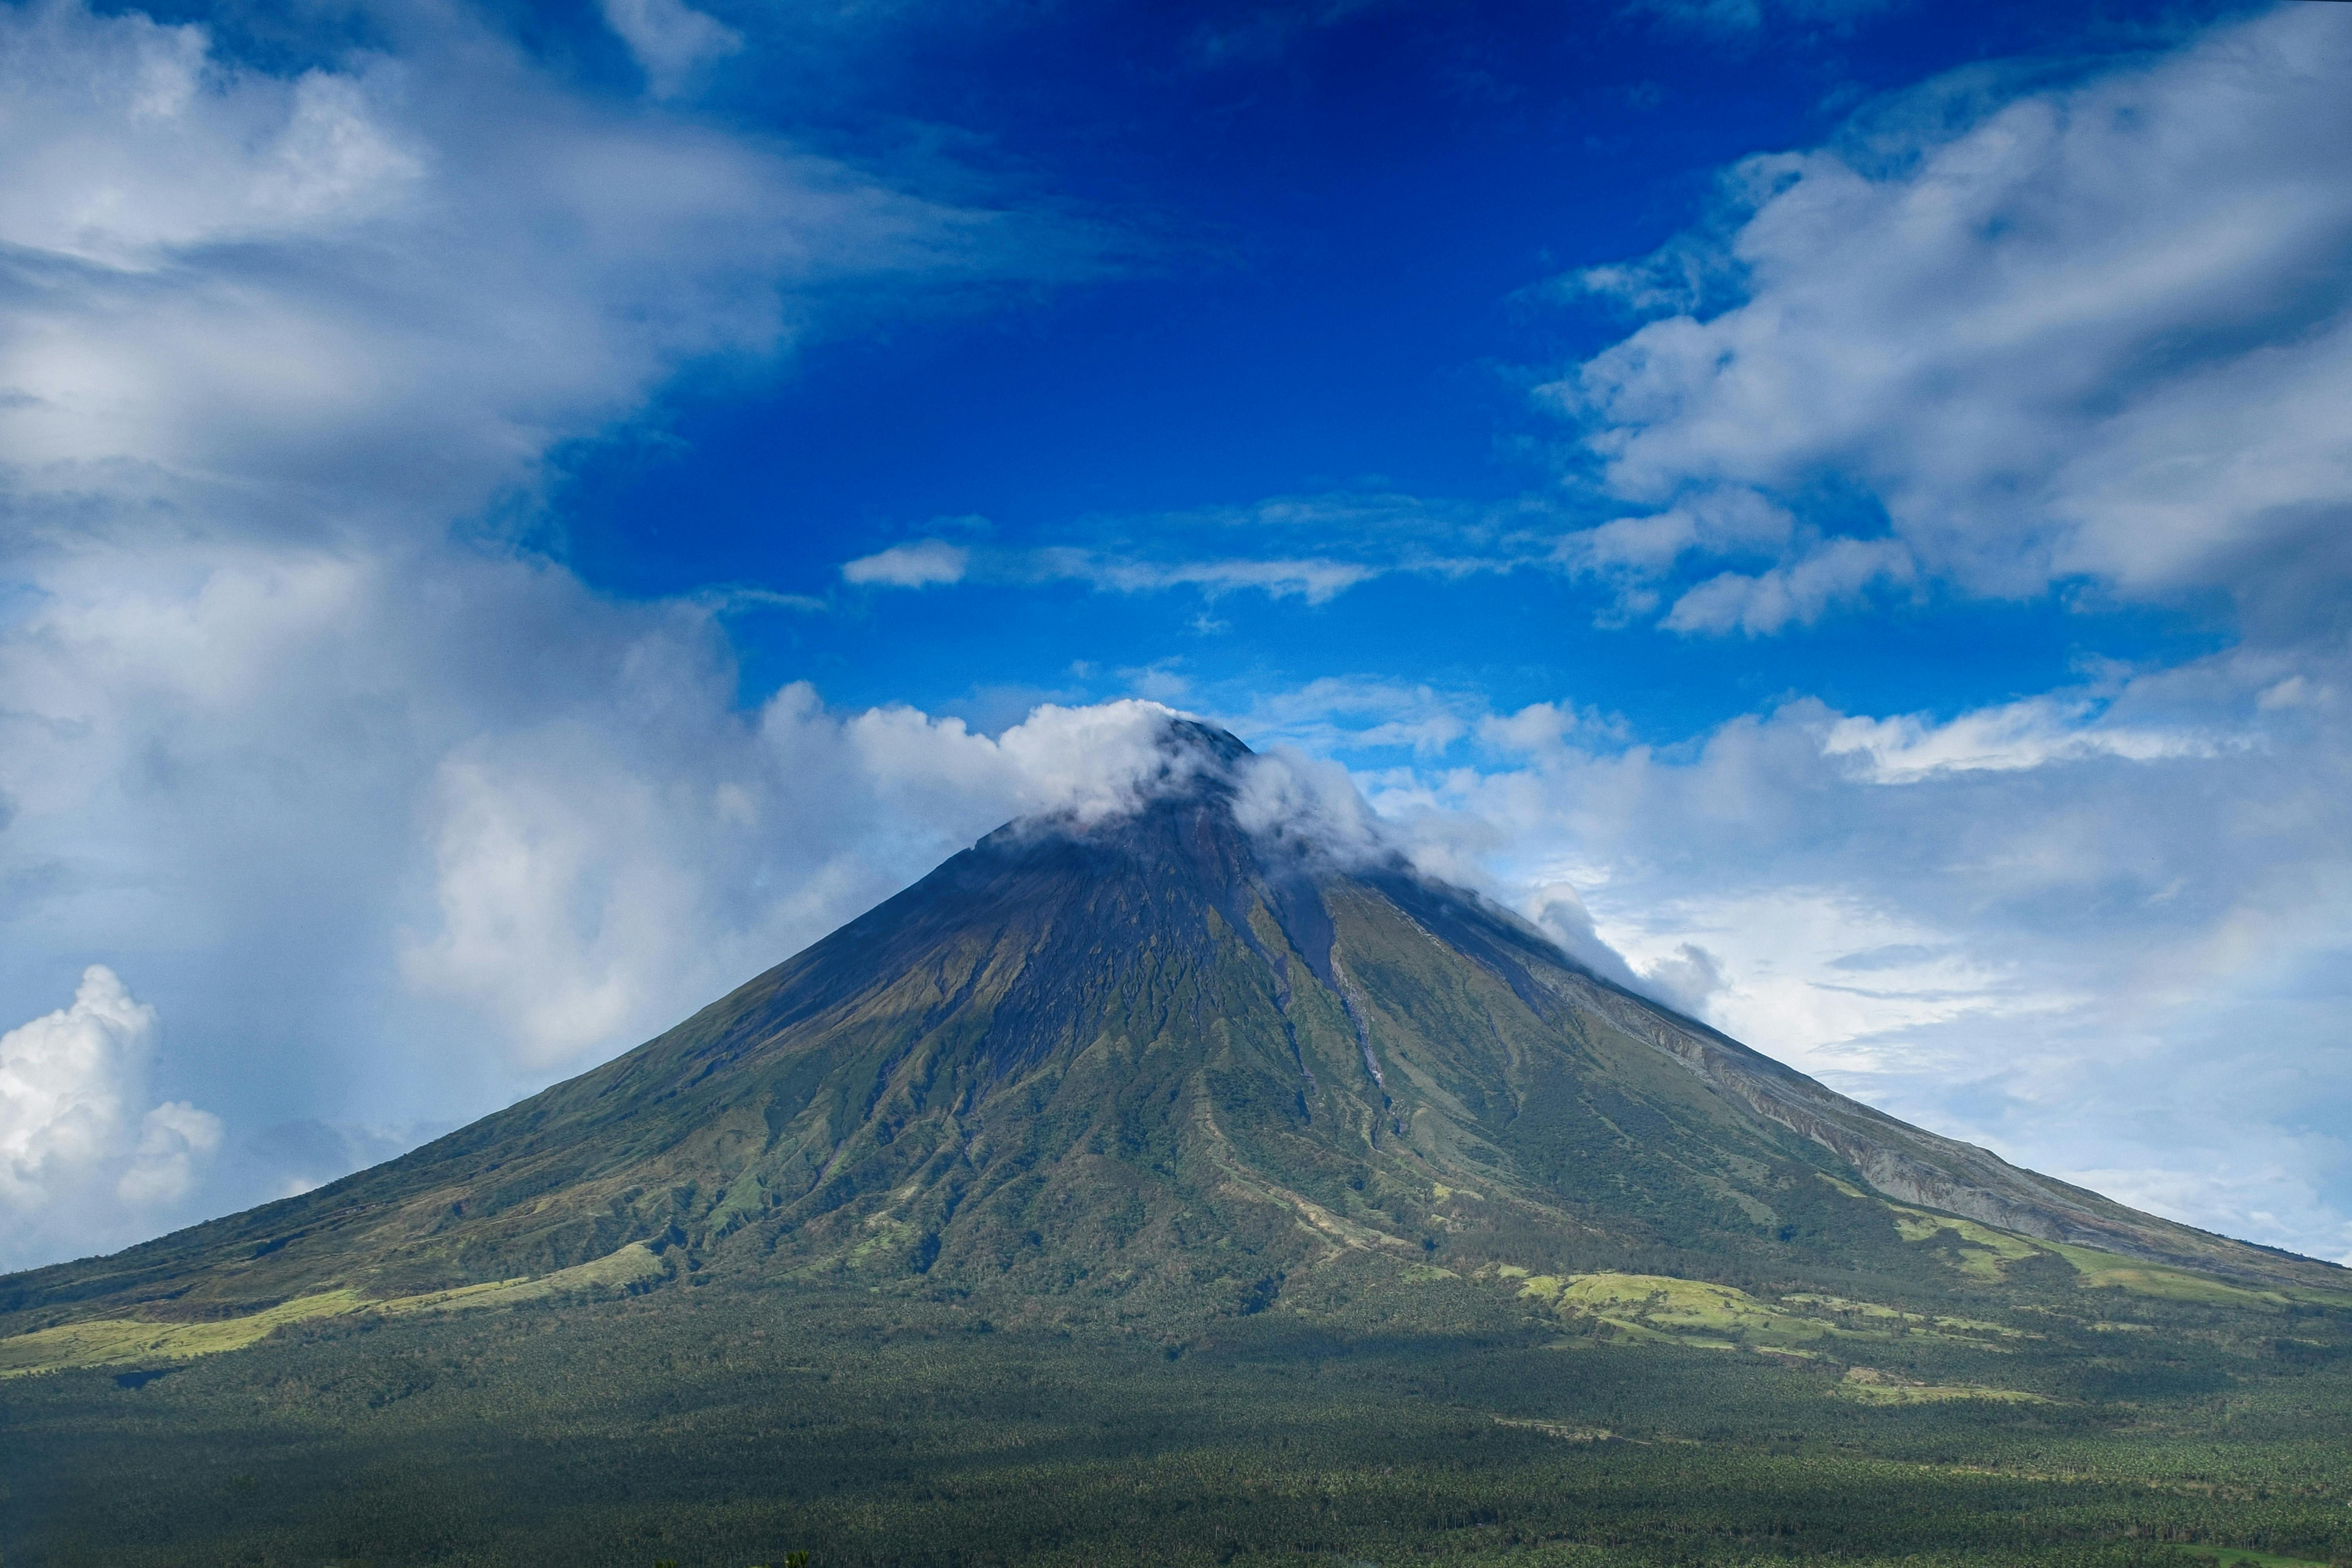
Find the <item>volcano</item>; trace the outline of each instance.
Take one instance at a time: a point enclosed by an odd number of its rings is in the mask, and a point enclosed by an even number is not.
[[[628,1054],[394,1160],[320,1188],[124,1251],[0,1280],[6,1332],[51,1339],[80,1322],[267,1322],[289,1302],[431,1302],[576,1285],[656,1291],[742,1274],[1052,1305],[1056,1310],[1256,1313],[1334,1261],[1446,1271],[1604,1268],[1698,1278],[1732,1269],[1916,1276],[1923,1247],[1982,1280],[2014,1270],[2126,1262],[2263,1287],[2341,1288],[2342,1270],[2167,1222],[1884,1115],[1595,973],[1516,915],[1375,848],[1339,853],[1316,833],[1251,805],[1261,760],[1222,730],[1171,720],[1156,771],[1118,811],[1019,821],[992,834],[901,893]]]

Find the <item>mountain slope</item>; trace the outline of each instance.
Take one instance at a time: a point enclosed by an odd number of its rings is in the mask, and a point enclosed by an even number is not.
[[[1717,1265],[1911,1279],[1940,1263],[1987,1279],[2080,1249],[2262,1286],[2343,1289],[2344,1271],[2162,1221],[1870,1110],[1704,1026],[1600,979],[1516,918],[1392,860],[1343,864],[1291,832],[1246,829],[1239,805],[1253,758],[1223,732],[1181,721],[1169,731],[1164,777],[1136,810],[1100,821],[1023,822],[998,831],[893,899],[635,1051],[381,1167],[115,1255],[0,1279],[5,1333],[93,1318],[221,1319],[299,1300],[393,1300],[578,1268],[637,1247],[636,1286],[716,1270],[1062,1300],[1076,1310],[1150,1301],[1247,1313],[1279,1297],[1286,1280],[1346,1253],[1467,1268],[1509,1265],[1697,1275]]]

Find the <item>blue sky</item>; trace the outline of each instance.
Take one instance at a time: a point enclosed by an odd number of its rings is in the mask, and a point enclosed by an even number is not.
[[[1628,312],[1561,286],[1580,268],[1643,256],[1719,212],[1721,171],[1749,153],[1821,142],[1874,100],[1952,70],[2033,50],[2052,75],[2084,69],[2084,53],[2159,47],[2202,18],[2087,13],[2055,29],[2043,7],[1979,13],[1961,35],[1922,11],[1837,7],[1744,24],[1737,13],[1391,6],[1139,16],[1065,12],[941,30],[929,13],[903,13],[852,42],[838,118],[871,138],[875,122],[936,121],[951,104],[965,158],[1062,219],[1080,281],[939,305],[915,321],[856,310],[785,364],[681,378],[635,427],[565,452],[554,510],[568,558],[591,582],[622,594],[673,594],[729,581],[828,600],[830,613],[761,616],[742,633],[751,689],[807,677],[838,702],[908,701],[996,723],[1019,713],[1020,694],[1118,695],[1124,669],[1157,665],[1204,682],[1290,685],[1336,672],[1460,685],[1510,706],[1569,695],[1622,712],[1648,735],[1680,737],[1797,689],[1843,703],[1955,710],[2060,683],[2082,659],[2190,647],[2217,629],[2192,610],[2082,615],[2045,596],[2017,605],[1905,595],[1865,623],[1840,618],[1773,639],[1693,639],[1612,624],[1606,590],[1552,573],[1489,571],[1333,595],[1099,592],[1016,581],[910,599],[842,592],[841,560],[938,534],[992,554],[1053,547],[1216,561],[1275,551],[1354,561],[1452,552],[1464,521],[1494,514],[1552,533],[1622,510],[1576,480],[1568,430],[1528,391],[1625,333]],[[1350,499],[1323,525],[1249,526],[1268,502]],[[709,94],[732,108],[747,89],[719,66]],[[790,117],[793,95],[760,94],[753,112]]]
[[[109,1246],[327,1179],[624,1049],[869,905],[1010,814],[1082,799],[1125,766],[1149,700],[1225,721],[1439,872],[1479,886],[1658,994],[1897,1114],[2190,1221],[2329,1258],[2352,1257],[2352,192],[2331,152],[2352,132],[2352,11],[2331,5],[1937,6],[1838,0],[1197,6],[319,4],[132,9],[0,4],[0,1265]]]

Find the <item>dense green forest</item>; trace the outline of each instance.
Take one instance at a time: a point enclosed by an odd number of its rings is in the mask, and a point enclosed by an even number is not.
[[[748,1568],[806,1550],[814,1564],[1379,1563],[2092,1564],[2352,1561],[2352,1304],[2184,1300],[2058,1279],[1987,1286],[1979,1318],[1899,1313],[1905,1303],[1779,1300],[1759,1280],[1707,1339],[1706,1301],[1584,1300],[1491,1270],[1474,1277],[1357,1257],[1288,1285],[1272,1308],[1198,1317],[1054,1316],[915,1291],[728,1280],[456,1312],[296,1321],[248,1349],[159,1366],[64,1370],[0,1381],[5,1562],[13,1565],[563,1564]],[[1815,1352],[1782,1347],[1777,1321],[1824,1323]]]

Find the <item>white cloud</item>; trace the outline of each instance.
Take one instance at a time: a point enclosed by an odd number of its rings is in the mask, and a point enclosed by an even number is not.
[[[83,498],[97,490],[145,503],[139,526],[230,505],[241,531],[273,526],[310,535],[395,522],[434,534],[496,487],[527,482],[550,443],[629,412],[657,381],[698,354],[771,351],[800,331],[827,285],[851,276],[996,272],[1053,244],[1002,216],[940,206],[789,146],[730,136],[656,113],[626,114],[567,92],[500,39],[444,9],[403,16],[399,54],[362,52],[289,79],[222,58],[205,31],[52,1],[0,12],[0,132],[11,151],[0,194],[0,437],[21,501],[46,498],[53,530],[92,526]]]
[[[1678,239],[1653,267],[1587,280],[1622,292],[1651,271],[1740,281],[1731,308],[1654,321],[1544,391],[1581,425],[1583,447],[1608,489],[1662,510],[1594,531],[1569,545],[1570,563],[1656,580],[1682,552],[1767,555],[1767,571],[1725,574],[1678,600],[1664,622],[1675,630],[1769,632],[1922,574],[1983,594],[2015,595],[2082,576],[2130,597],[2176,597],[2221,586],[2256,623],[2335,622],[2351,574],[2352,431],[2334,412],[2352,401],[2352,195],[2333,153],[2352,137],[2352,16],[2338,6],[2285,6],[2158,58],[1996,103],[1954,133],[1947,129],[1976,79],[1923,89],[1881,107],[1830,149],[1750,160],[1728,184],[1739,217],[1712,258],[1702,237]],[[1759,525],[1710,531],[1694,520],[1730,507]],[[1796,518],[1777,541],[1762,523],[1780,508]]]
[[[1216,560],[1155,561],[1059,546],[1031,550],[997,552],[986,562],[991,577],[1019,582],[1077,581],[1103,592],[1139,594],[1192,586],[1212,598],[1235,591],[1255,590],[1273,598],[1295,597],[1318,605],[1386,570],[1382,567],[1338,560],[1238,558]],[[973,570],[972,551],[936,539],[895,546],[844,563],[842,577],[852,584],[914,588],[962,582]]]
[[[966,574],[971,555],[967,548],[933,539],[891,547],[878,552],[845,563],[840,571],[845,580],[854,584],[914,588],[961,582]]]
[[[1273,598],[1297,597],[1313,605],[1325,603],[1341,593],[1391,568],[1362,563],[1328,559],[1241,558],[1160,561],[1111,555],[1059,546],[1032,552],[1025,569],[1037,579],[1082,581],[1101,591],[1143,594],[1178,587],[1195,587],[1210,597],[1244,590],[1256,591]]]
[[[682,91],[699,69],[742,48],[742,37],[720,22],[676,0],[602,0],[603,13],[613,30],[626,42],[646,75],[649,89],[657,99],[674,96]]]
[[[1132,700],[1076,710],[1045,704],[995,738],[905,707],[835,715],[805,684],[790,685],[748,719],[730,715],[717,672],[651,667],[632,671],[629,682],[669,709],[651,725],[610,709],[552,720],[460,746],[439,762],[423,805],[433,850],[433,914],[401,937],[400,975],[417,993],[457,1001],[490,1020],[525,1072],[572,1065],[642,1038],[850,918],[985,832],[1019,815],[1067,813],[1087,820],[1125,809],[1166,781],[1165,709]],[[635,658],[676,658],[679,649],[640,646]]]
[[[157,1011],[135,1000],[111,969],[93,963],[83,972],[71,1005],[0,1034],[0,1206],[7,1210],[7,1232],[81,1245],[138,1236],[153,1210],[187,1192],[199,1162],[217,1149],[223,1130],[219,1119],[182,1100],[136,1112],[157,1035]]]
[[[1644,991],[1692,1016],[1703,1016],[1715,997],[1727,987],[1722,959],[1703,946],[1688,942],[1678,943],[1671,953],[1654,960],[1640,972]]]
[[[1969,712],[1937,726],[1912,714],[1884,719],[1843,717],[1827,726],[1822,743],[1825,756],[1856,758],[1875,783],[1915,783],[1942,773],[2029,770],[2055,762],[2106,755],[2141,761],[2175,757],[2208,756],[2240,740],[2193,731],[2095,723],[2097,706],[2088,699],[2063,701],[2043,697]]]
[[[142,1116],[131,1163],[116,1183],[115,1194],[125,1204],[140,1209],[178,1201],[190,1191],[197,1163],[218,1149],[224,1130],[220,1119],[184,1101],[169,1101],[152,1108]]]
[[[1400,841],[1384,828],[1341,765],[1277,743],[1262,751],[1239,772],[1234,808],[1236,820],[1250,833],[1303,853],[1349,867],[1383,860],[1399,849]]]
[[[1916,574],[1911,552],[1890,541],[1842,539],[1823,542],[1791,562],[1757,575],[1726,572],[1689,590],[1678,598],[1660,624],[1674,631],[1722,633],[1737,629],[1752,636],[1774,634],[1793,624],[1810,624],[1832,605],[1853,600],[1873,584],[1907,583]]]
[[[28,1014],[57,981],[103,953],[173,1021],[169,1051],[89,1001],[9,1040],[110,1042],[120,1072],[85,1075],[79,1110],[6,1111],[12,1192],[50,1194],[49,1208],[0,1205],[0,1267],[26,1264],[311,1184],[396,1144],[367,1128],[444,1126],[658,1028],[874,900],[999,819],[983,786],[904,811],[865,772],[851,723],[805,696],[743,715],[718,615],[760,589],[645,605],[611,603],[543,559],[452,540],[452,524],[533,488],[555,443],[598,432],[698,357],[776,353],[824,315],[842,283],[1056,274],[1073,246],[1015,216],[950,207],[787,144],[577,92],[461,8],[390,5],[372,13],[379,45],[281,75],[227,56],[206,29],[50,0],[0,15],[0,994]],[[664,91],[712,48],[683,7],[644,6],[617,16]],[[77,1127],[104,1153],[67,1158]],[[52,1226],[47,1214],[135,1217]]]
[[[22,1209],[47,1198],[45,1181],[54,1167],[89,1165],[116,1152],[126,1124],[124,1079],[140,1067],[152,1045],[156,1021],[154,1009],[136,1004],[111,971],[95,964],[85,971],[72,1005],[0,1035],[0,1194]]]

